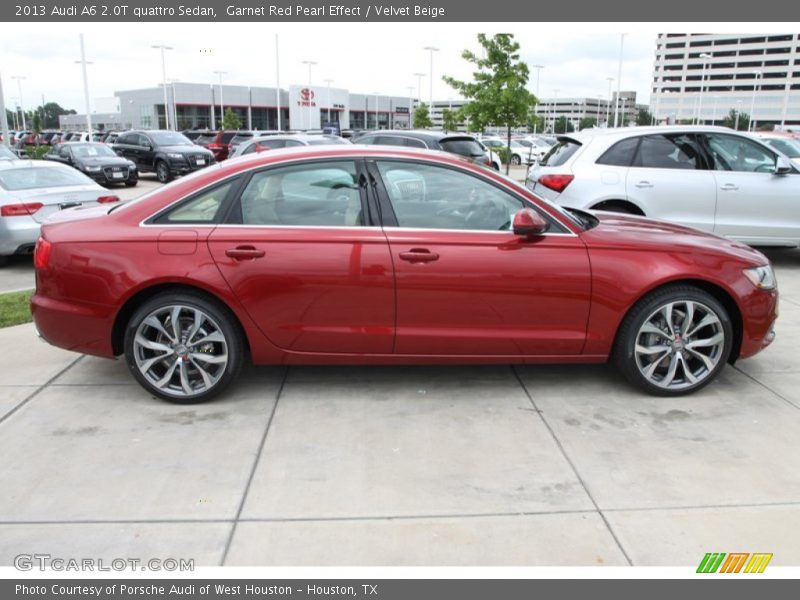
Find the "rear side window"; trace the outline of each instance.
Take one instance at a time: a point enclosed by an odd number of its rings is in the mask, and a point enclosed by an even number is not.
[[[582,145],[574,140],[566,139],[560,139],[540,161],[540,165],[555,167],[565,164],[575,153]]]
[[[627,167],[632,164],[634,157],[640,138],[634,137],[635,138],[626,139],[616,143],[603,154],[596,162],[599,164],[615,166],[623,166]]]
[[[446,138],[439,141],[439,144],[444,151],[464,156],[471,157],[483,156],[485,153],[479,142],[471,138],[454,138],[450,139]]]
[[[700,151],[694,136],[685,134],[677,134],[675,135],[661,135],[645,136],[641,140],[633,163],[633,167],[695,170],[703,167]]]
[[[231,189],[233,182],[231,181],[203,192],[166,213],[158,217],[155,222],[160,224],[185,223],[211,224],[216,222],[224,201]]]
[[[224,132],[222,135],[221,143],[226,144],[230,143],[231,141],[237,134],[236,132]]]

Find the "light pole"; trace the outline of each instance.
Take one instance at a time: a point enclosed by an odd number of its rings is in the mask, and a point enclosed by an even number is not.
[[[608,82],[608,100],[606,114],[606,127],[610,126],[610,111],[612,100],[612,83],[615,79],[612,77],[607,77],[606,79]]]
[[[379,101],[379,92],[375,91],[373,93],[375,97],[375,111],[376,125],[375,130],[379,129],[379,113],[378,109]]]
[[[536,70],[536,91],[535,91],[537,102],[537,106],[539,101],[539,93],[540,73],[544,66],[545,65],[536,64],[531,66],[529,67]],[[537,126],[537,120],[538,119],[534,118],[534,134],[536,134]],[[534,117],[536,117],[538,110],[534,110]]]
[[[408,115],[409,115],[408,130],[412,129],[412,116],[413,98],[413,94],[414,86],[408,86],[409,98],[409,102]]]
[[[220,118],[219,116],[220,129],[224,129],[224,112],[223,89],[223,75],[226,75],[228,72],[220,70],[216,70],[212,72],[218,76],[219,80],[219,90],[220,96],[219,100],[220,108]]]
[[[324,81],[327,85],[327,120],[329,123],[332,122],[331,117],[331,85],[334,80],[330,79],[325,79]]]
[[[717,95],[713,95],[713,99],[714,103],[713,104],[712,117],[712,121],[711,126],[715,125],[718,102],[719,96]]]
[[[618,66],[617,89],[617,98],[615,104],[615,109],[614,126],[617,127],[618,119],[618,112],[619,102],[621,87],[621,76],[623,56],[624,44],[624,39],[626,34],[622,33],[620,36],[620,48]]]
[[[171,78],[167,80],[170,84],[172,94],[173,120],[173,124],[176,131],[179,129],[178,121],[177,108],[177,102],[175,84],[181,80],[175,78]]]
[[[2,141],[6,146],[10,146],[8,122],[5,104],[2,82],[2,78],[0,75],[0,134],[2,134]]]
[[[737,100],[737,108],[734,115],[733,125],[733,129],[738,131],[739,127],[738,128],[740,117],[741,112],[741,108],[743,101],[741,100]]]
[[[557,133],[556,130],[556,108],[559,89],[553,89],[554,97],[552,110],[553,120],[553,134]]]
[[[308,86],[310,91],[312,84],[312,66],[319,64],[315,61],[311,60],[303,60],[301,63],[308,66]],[[309,99],[306,113],[307,115],[306,130],[310,129],[311,121],[311,103]]]
[[[707,65],[707,60],[713,57],[713,55],[709,53],[702,53],[698,56],[703,59],[701,75],[701,82],[696,119],[695,124],[705,123],[703,118],[702,120],[702,114],[703,96],[705,84],[705,80]]]
[[[781,129],[783,130],[785,126],[785,123],[787,115],[788,107],[789,96],[791,85],[788,81],[785,86],[785,92],[782,110],[781,123]]]
[[[12,76],[11,79],[15,79],[17,81],[19,97],[19,102],[21,118],[22,130],[26,130],[27,126],[25,118],[24,107],[22,96],[21,81],[27,78],[24,76]]]
[[[433,58],[434,52],[438,52],[439,48],[432,46],[427,46],[423,49],[429,51],[430,55],[430,67],[429,90],[430,110],[432,113],[433,97]]]
[[[91,119],[91,114],[89,96],[87,71],[86,66],[93,63],[86,60],[83,33],[79,35],[80,40],[81,60],[74,62],[81,64],[82,68],[84,95],[86,110],[86,115],[87,129],[89,137],[89,141],[92,141],[92,131],[93,131]]]
[[[167,91],[167,81],[165,63],[165,50],[173,50],[173,47],[167,46],[163,44],[151,46],[154,49],[160,49],[161,55],[162,79],[164,95],[164,106],[166,129],[170,129],[168,96]]]
[[[757,89],[759,86],[759,80],[764,74],[760,71],[752,71],[755,76],[755,81],[752,94],[750,112],[748,124],[748,131],[751,131],[755,126],[753,117],[756,93]]]
[[[281,123],[280,88],[279,63],[279,39],[278,34],[275,34],[276,64],[276,86],[275,90],[276,94],[276,105],[277,127],[277,131],[282,131]]]

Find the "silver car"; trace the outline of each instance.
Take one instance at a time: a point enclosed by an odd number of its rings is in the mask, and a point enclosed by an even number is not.
[[[0,266],[6,262],[8,256],[16,254],[30,254],[39,235],[40,225],[47,216],[57,211],[78,206],[88,206],[120,201],[117,197],[77,170],[61,164],[44,161],[18,160],[2,160],[0,164]]]
[[[673,126],[586,130],[579,133],[560,135],[557,143],[540,162],[529,170],[526,186],[540,196],[562,205],[582,209],[610,210],[672,221],[758,246],[800,246],[800,171],[785,155],[754,137],[721,127],[697,127]]]
[[[247,154],[269,150],[301,146],[318,145],[345,144],[351,144],[348,140],[336,136],[324,135],[290,134],[288,135],[271,135],[258,137],[254,137],[248,141],[243,142],[236,146],[235,150],[229,158],[233,158]]]

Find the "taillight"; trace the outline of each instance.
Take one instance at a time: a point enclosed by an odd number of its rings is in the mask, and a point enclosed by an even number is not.
[[[47,240],[40,236],[36,243],[34,253],[34,265],[36,269],[44,269],[48,267],[52,250],[52,244]]]
[[[119,197],[115,195],[109,195],[107,196],[101,196],[97,198],[97,202],[101,204],[112,203],[121,201]]]
[[[557,192],[561,192],[574,180],[574,175],[543,175],[538,178],[537,182],[548,188],[549,188]]]
[[[39,202],[34,202],[32,203],[22,203],[8,204],[0,207],[0,216],[6,217],[21,216],[30,216],[43,207],[43,204]]]

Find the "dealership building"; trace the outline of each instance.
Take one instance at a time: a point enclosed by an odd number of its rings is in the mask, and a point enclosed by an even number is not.
[[[116,91],[113,100],[117,109],[92,115],[93,126],[105,129],[133,129],[166,128],[166,111],[168,111],[171,128],[180,130],[202,128],[216,129],[220,127],[222,111],[233,110],[245,129],[268,130],[278,129],[278,113],[279,109],[281,129],[302,130],[319,129],[327,122],[338,123],[341,129],[410,128],[410,98],[384,95],[350,93],[347,89],[309,85],[292,85],[286,90],[277,88],[176,82],[167,85],[166,94],[163,86],[134,90]],[[67,115],[61,118],[60,124],[63,129],[86,129],[86,115]],[[103,104],[108,105],[109,99],[103,99]]]
[[[800,124],[800,33],[777,34],[661,34],[657,36],[651,95],[651,110],[659,122],[678,122],[688,120],[720,124],[723,118],[732,110],[749,114],[758,125]]]

